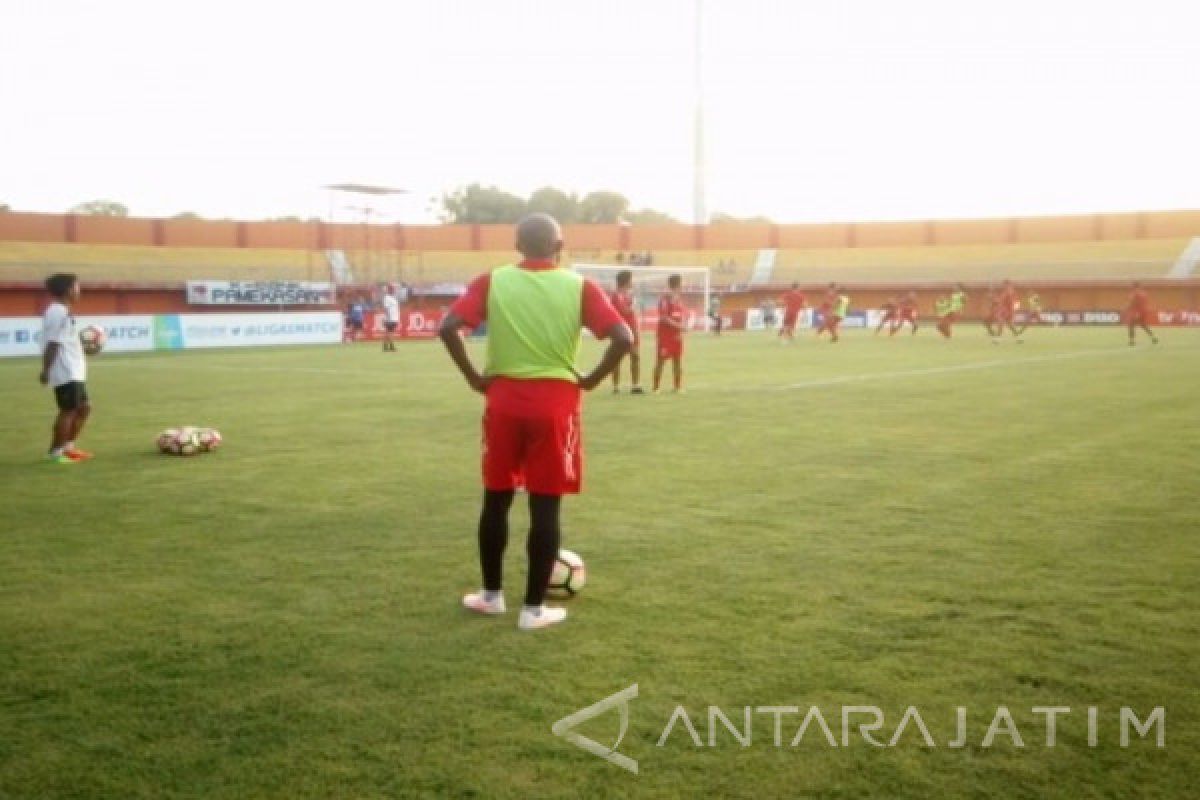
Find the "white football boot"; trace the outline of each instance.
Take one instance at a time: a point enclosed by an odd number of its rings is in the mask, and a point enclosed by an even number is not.
[[[467,609],[481,614],[494,615],[506,613],[506,605],[502,594],[490,602],[485,599],[482,591],[479,592],[471,593],[464,596],[462,600],[463,606]]]
[[[522,609],[518,621],[518,628],[522,630],[530,630],[548,627],[564,621],[567,615],[567,609],[559,607],[550,607],[543,605],[537,613],[528,609]]]

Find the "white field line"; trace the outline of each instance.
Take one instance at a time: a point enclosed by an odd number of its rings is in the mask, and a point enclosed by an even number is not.
[[[1061,361],[1108,355],[1120,355],[1147,349],[1143,348],[1134,349],[1126,347],[1088,350],[1012,359],[999,359],[935,367],[835,376],[781,385],[767,385],[749,388],[743,387],[730,387],[727,391],[787,391],[829,387],[871,381],[928,376]]]

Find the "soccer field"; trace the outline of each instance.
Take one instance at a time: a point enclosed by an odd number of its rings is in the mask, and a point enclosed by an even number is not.
[[[468,391],[437,343],[408,344],[387,355],[373,345],[98,357],[91,360],[91,463],[63,466],[42,461],[53,404],[30,359],[0,362],[4,546],[0,551],[0,798],[748,797],[888,798],[1011,797],[1191,797],[1200,774],[1200,626],[1199,331],[1164,330],[1160,346],[1127,347],[1122,329],[1034,329],[1025,344],[993,345],[972,325],[952,341],[851,333],[836,347],[810,339],[782,348],[766,333],[689,337],[686,394],[637,397],[599,390],[585,401],[586,493],[565,503],[563,544],[586,558],[590,581],[560,628],[519,633],[513,612],[499,619],[467,617],[459,596],[476,585],[480,397]],[[640,764],[635,775],[551,734],[554,721],[637,683],[620,752]],[[178,424],[214,425],[225,435],[224,450],[191,459],[157,455],[154,435]],[[507,562],[508,605],[518,605],[524,580],[524,507],[516,503]],[[869,735],[887,745],[909,706],[917,708],[935,747],[910,723],[892,747],[874,747],[857,728],[873,718],[853,706],[881,708],[884,724]],[[1120,746],[1122,706],[1143,722],[1161,705],[1165,747],[1135,732]],[[619,715],[609,710],[578,729],[607,747],[617,739]],[[815,705],[837,743],[833,747],[814,719],[793,747],[801,721]],[[682,705],[703,746],[677,721],[663,742],[664,728]],[[1052,748],[1041,707],[1062,707]],[[958,708],[966,708],[965,744],[956,748]],[[1001,706],[1013,716],[984,745]],[[708,708],[717,706],[747,743],[737,738]],[[1097,708],[1091,746],[1087,708]]]

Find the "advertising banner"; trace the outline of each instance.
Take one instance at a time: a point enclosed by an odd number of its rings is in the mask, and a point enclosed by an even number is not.
[[[199,280],[186,282],[187,302],[192,305],[333,305],[335,301],[335,286],[331,283],[288,281],[240,281]]]
[[[78,315],[76,319],[77,330],[90,325],[97,325],[103,328],[108,335],[105,352],[125,352],[150,351],[155,349],[154,317],[150,315]],[[42,352],[42,322],[40,317],[17,317],[13,318],[0,318],[0,357],[23,356],[36,356]]]
[[[342,340],[343,318],[339,312],[292,312],[288,313],[232,314],[188,314],[176,315],[182,349],[221,347],[336,343]]]
[[[432,309],[402,309],[400,313],[400,321],[395,332],[395,338],[422,339],[435,337],[444,315],[443,311]],[[382,339],[385,332],[384,325],[385,317],[382,312],[367,312],[364,328],[364,338],[375,340]]]
[[[1200,312],[1191,310],[1171,311],[1161,311],[1157,311],[1158,321],[1159,325],[1176,326],[1200,326]]]

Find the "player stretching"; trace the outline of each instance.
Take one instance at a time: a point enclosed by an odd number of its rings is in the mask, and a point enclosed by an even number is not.
[[[917,307],[917,297],[914,291],[909,291],[905,296],[901,303],[899,310],[899,317],[893,324],[888,335],[895,335],[903,326],[906,322],[910,324],[912,328],[912,335],[916,334],[918,330],[917,318],[918,314]]]
[[[993,314],[995,318],[988,327],[992,330],[993,343],[998,344],[1006,328],[1011,332],[1016,342],[1021,344],[1020,332],[1015,328],[1014,321],[1015,312],[1019,306],[1019,297],[1017,291],[1010,280],[1005,280],[995,301]]]
[[[799,288],[799,283],[793,283],[790,290],[780,299],[785,309],[782,324],[778,336],[781,343],[794,342],[794,335],[799,315],[807,306],[806,296]]]
[[[685,316],[686,312],[681,297],[681,275],[673,274],[668,277],[667,285],[669,290],[660,300],[658,307],[658,320],[656,350],[656,360],[653,375],[653,391],[657,394],[660,390],[661,377],[666,361],[671,361],[672,365],[674,392],[678,393],[682,392],[682,371],[683,333],[686,327]]]
[[[896,299],[893,295],[881,306],[882,314],[880,321],[875,331],[876,336],[883,330],[885,326],[889,327],[895,324],[897,319],[897,313],[899,306]]]
[[[525,258],[518,266],[503,266],[473,280],[466,294],[454,303],[441,325],[438,335],[471,388],[485,394],[483,467],[484,499],[478,530],[483,589],[463,597],[465,608],[483,614],[502,614],[507,610],[502,591],[503,556],[508,536],[508,515],[516,487],[523,485],[528,490],[531,522],[526,547],[529,565],[524,605],[517,622],[520,629],[544,628],[566,619],[566,609],[545,607],[543,600],[560,544],[561,495],[579,493],[582,469],[580,422],[581,390],[595,389],[617,365],[631,344],[632,334],[599,286],[558,265],[563,243],[559,224],[545,213],[525,217],[517,226],[517,248]],[[581,377],[575,365],[582,326],[610,342],[598,367]],[[483,374],[477,371],[466,351],[459,329],[476,326],[487,320],[487,362]]]
[[[819,338],[823,332],[829,332],[831,336],[831,343],[837,343],[839,339],[839,328],[848,311],[850,301],[847,295],[840,292],[835,284],[831,283],[822,302],[820,309],[822,320],[815,334]]]
[[[610,296],[610,301],[632,332],[632,344],[628,354],[632,387],[631,394],[645,394],[640,385],[640,325],[634,305],[632,286],[632,271],[622,270],[616,275],[616,287]],[[620,364],[612,372],[613,393],[619,393]]]
[[[945,307],[944,312],[939,314],[938,331],[947,339],[951,338],[953,325],[961,316],[965,308],[966,302],[966,294],[964,285],[959,283],[950,297]],[[991,327],[990,321],[985,323],[991,333]]]
[[[1149,322],[1151,318],[1151,312],[1148,295],[1139,282],[1135,281],[1132,286],[1132,291],[1126,311],[1126,321],[1128,329],[1129,345],[1134,347],[1136,328],[1140,327],[1150,338],[1153,344],[1157,345],[1159,341],[1157,337],[1149,327]]]
[[[45,287],[54,300],[44,311],[42,339],[44,348],[39,383],[53,387],[58,411],[52,430],[52,440],[48,455],[52,462],[67,464],[92,458],[92,454],[77,448],[76,443],[92,411],[86,387],[86,361],[70,306],[80,298],[80,289],[77,277],[72,274],[58,273],[46,278]]]
[[[394,335],[400,321],[399,302],[395,294],[395,287],[389,284],[386,288],[382,303],[385,318],[384,325],[383,352],[392,352],[396,350],[394,339]]]

